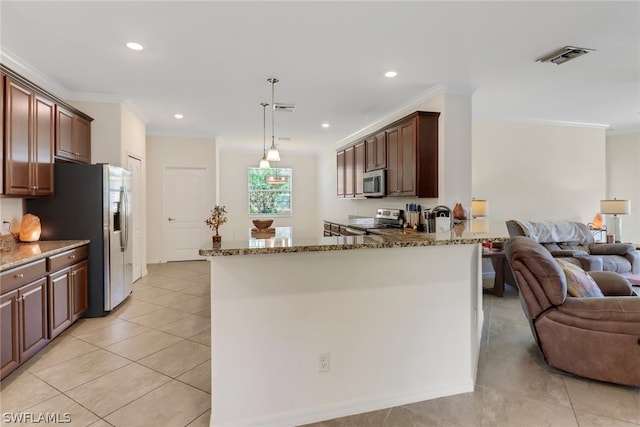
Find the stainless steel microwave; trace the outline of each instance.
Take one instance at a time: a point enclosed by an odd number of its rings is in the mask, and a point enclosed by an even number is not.
[[[382,197],[386,195],[386,169],[380,169],[372,171],[363,173],[363,192],[365,197]]]

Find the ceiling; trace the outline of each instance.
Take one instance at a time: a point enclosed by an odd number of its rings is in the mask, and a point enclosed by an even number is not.
[[[358,131],[417,101],[438,87],[472,94],[473,119],[590,123],[610,126],[610,132],[621,133],[640,131],[640,1],[495,2],[369,1],[334,2],[320,1],[255,2],[183,1],[101,1],[1,1],[0,6],[0,45],[2,62],[66,99],[97,101],[126,101],[147,125],[147,134],[214,137],[223,146],[261,148],[263,132],[261,102],[270,102],[271,88],[266,78],[276,77],[275,102],[296,104],[296,111],[275,113],[275,134],[281,150],[313,150],[335,146]],[[540,57],[566,45],[596,50],[562,65],[535,62]],[[125,48],[125,42],[136,41],[146,48],[139,53]],[[392,69],[399,74],[390,80],[382,75]],[[271,133],[270,119],[267,115],[267,142]],[[183,120],[174,119],[175,112],[185,115]]]

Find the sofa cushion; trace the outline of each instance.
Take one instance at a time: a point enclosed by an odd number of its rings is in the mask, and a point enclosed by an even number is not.
[[[570,245],[592,244],[594,241],[593,237],[585,225],[577,222],[563,220],[557,221],[542,221],[538,222],[519,220],[512,220],[522,229],[522,234],[540,243],[551,243],[564,242]]]
[[[567,292],[570,296],[577,297],[604,297],[604,295],[593,278],[580,268],[573,264],[560,259],[556,259],[557,262],[565,275],[567,286]]]
[[[603,270],[615,272],[621,274],[631,274],[632,270],[632,266],[626,257],[618,255],[603,255],[597,257],[601,258],[603,263]]]

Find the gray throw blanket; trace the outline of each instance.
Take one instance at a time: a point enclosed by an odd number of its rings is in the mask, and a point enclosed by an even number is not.
[[[515,220],[521,226],[524,231],[525,235],[540,243],[563,242],[576,242],[581,243],[585,241],[585,237],[582,231],[575,222],[561,220],[559,221],[544,221],[536,222]]]

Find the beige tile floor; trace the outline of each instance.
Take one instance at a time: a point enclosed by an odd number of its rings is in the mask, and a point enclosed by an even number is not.
[[[0,384],[0,413],[71,413],[71,426],[172,426],[209,426],[211,393],[210,376],[210,317],[208,264],[203,261],[149,265],[149,274],[135,283],[133,295],[107,318],[82,319]],[[422,402],[314,424],[308,427],[329,427],[526,426],[590,427],[603,426],[640,426],[640,389],[611,385],[578,378],[549,368],[537,352],[514,290],[508,286],[504,299],[487,295],[484,301],[485,321],[476,392]]]

